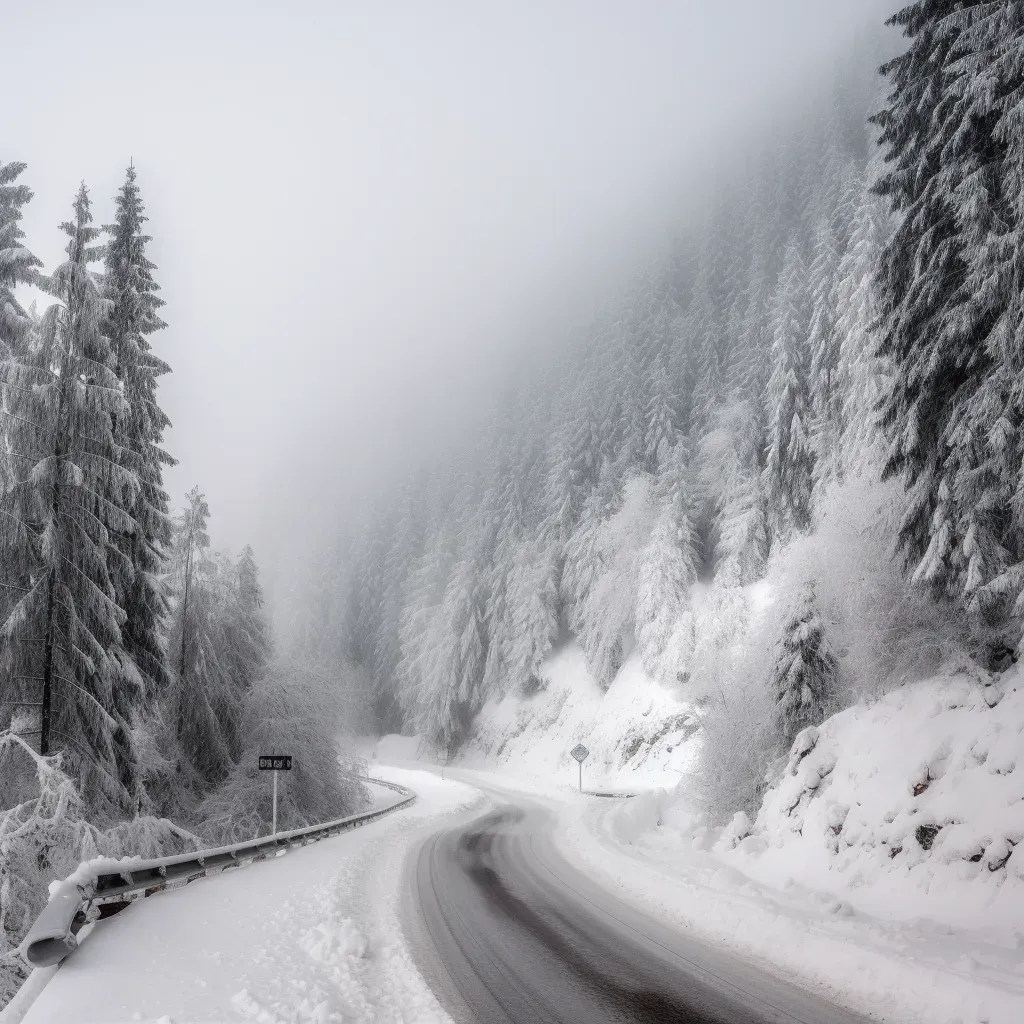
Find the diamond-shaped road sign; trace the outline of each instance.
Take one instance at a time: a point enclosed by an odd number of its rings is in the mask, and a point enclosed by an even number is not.
[[[572,757],[580,763],[582,763],[589,755],[589,750],[582,744],[577,744],[570,753]]]

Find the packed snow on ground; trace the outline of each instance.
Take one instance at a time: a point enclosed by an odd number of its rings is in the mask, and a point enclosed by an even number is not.
[[[411,806],[358,829],[265,862],[223,874],[147,900],[96,926],[77,952],[63,964],[27,1010],[0,1013],[2,1024],[24,1019],[25,1024],[99,1024],[216,1022],[236,1024],[446,1024],[449,1020],[414,965],[402,935],[397,904],[402,861],[408,849],[453,816],[479,804],[483,797],[470,787],[429,774],[377,766],[372,773],[415,789],[419,799]]]

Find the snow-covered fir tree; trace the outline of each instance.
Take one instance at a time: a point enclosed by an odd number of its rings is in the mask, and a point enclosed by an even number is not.
[[[887,365],[879,417],[889,445],[885,473],[903,479],[908,494],[899,532],[901,546],[917,577],[942,593],[972,602],[1014,562],[1001,512],[1012,486],[997,465],[1007,447],[1000,440],[994,461],[986,453],[989,432],[980,433],[979,412],[991,432],[1004,420],[999,397],[992,404],[981,400],[985,382],[999,376],[999,352],[989,338],[1014,290],[999,287],[993,277],[992,247],[1014,221],[1000,181],[1006,156],[1006,141],[994,134],[999,117],[997,88],[975,88],[989,61],[998,59],[985,34],[968,31],[987,12],[1008,7],[950,0],[921,0],[902,9],[893,19],[910,41],[907,50],[883,66],[891,89],[886,107],[876,117],[886,166],[874,187],[898,217],[895,229],[880,255],[876,272],[878,325],[877,352]]]
[[[139,479],[117,459],[111,421],[127,411],[102,327],[105,309],[99,278],[89,267],[99,256],[88,194],[83,184],[74,200],[74,218],[61,226],[68,236],[67,259],[43,283],[55,300],[43,316],[37,344],[6,360],[4,376],[13,395],[7,433],[12,457],[22,463],[22,471],[6,484],[2,498],[5,512],[0,530],[0,559],[7,570],[6,586],[18,594],[0,629],[0,643],[5,669],[21,699],[39,704],[39,748],[42,755],[64,750],[90,804],[111,814],[137,807],[139,768],[130,742],[117,743],[131,734],[137,705],[121,631],[126,616],[117,603],[108,565],[112,533],[128,534],[134,521],[112,494],[136,495]]]
[[[825,626],[816,602],[813,582],[804,587],[786,621],[769,682],[775,701],[775,729],[781,745],[788,749],[801,729],[821,722],[834,695],[839,664],[826,635]]]
[[[146,220],[133,165],[116,199],[115,222],[105,228],[110,237],[105,249],[104,297],[108,305],[103,327],[111,349],[111,365],[120,382],[126,406],[124,413],[113,419],[113,434],[117,459],[140,482],[137,491],[113,496],[134,521],[129,533],[112,536],[118,554],[110,560],[116,601],[126,613],[123,635],[125,649],[144,683],[142,690],[149,696],[166,686],[170,677],[161,636],[162,621],[167,612],[166,598],[157,580],[173,533],[162,478],[163,467],[174,462],[160,447],[164,430],[170,423],[156,400],[157,378],[170,368],[153,354],[149,336],[166,326],[156,313],[163,304],[151,273],[155,268],[145,255],[150,238],[142,231]]]
[[[809,369],[808,334],[809,330],[805,264],[798,246],[794,244],[789,247],[780,280],[773,319],[772,356],[772,373],[767,386],[766,401],[769,419],[769,444],[764,476],[774,540],[785,541],[796,530],[806,529],[810,522],[811,498],[814,458],[810,426],[811,413],[808,374]]]
[[[222,660],[224,652],[218,643],[216,564],[210,556],[208,526],[210,510],[204,495],[195,486],[187,496],[187,505],[178,524],[173,555],[175,586],[175,605],[168,636],[168,648],[172,664],[173,680],[165,695],[166,719],[171,735],[169,749],[179,756],[179,769],[183,774],[183,783],[198,792],[210,788],[223,780],[231,764],[228,736],[231,730],[218,720],[217,711],[234,702],[230,689],[230,680]]]

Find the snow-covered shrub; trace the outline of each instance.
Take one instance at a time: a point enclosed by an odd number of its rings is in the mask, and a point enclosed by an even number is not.
[[[339,754],[331,728],[339,721],[334,692],[329,681],[313,670],[301,667],[276,665],[245,696],[240,736],[244,752],[222,785],[200,805],[198,830],[212,842],[224,844],[252,839],[269,831],[272,820],[271,775],[258,769],[257,759],[260,754],[290,754],[293,758],[292,769],[278,778],[278,827],[284,831],[337,818],[358,811],[366,804],[366,791],[358,776],[366,771],[362,760]]]
[[[0,733],[0,1006],[7,1002],[23,981],[25,965],[15,950],[48,898],[48,884],[71,874],[81,861],[101,855],[159,857],[200,848],[198,838],[163,819],[140,817],[101,831],[85,819],[86,808],[73,780],[62,769],[60,755],[42,758],[21,738],[8,732]]]
[[[707,701],[700,718],[703,735],[694,775],[695,790],[711,823],[724,823],[740,810],[754,817],[766,787],[766,775],[775,755],[777,743],[772,725],[773,701],[763,679],[763,666],[757,665],[757,659],[747,656],[730,668],[725,685]]]

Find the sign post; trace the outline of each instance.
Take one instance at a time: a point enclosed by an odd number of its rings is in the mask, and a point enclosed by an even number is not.
[[[292,766],[292,756],[272,755],[259,755],[258,760],[258,770],[269,770],[273,772],[273,783],[272,787],[273,799],[272,822],[272,835],[276,835],[277,829],[277,780],[279,771],[290,771]]]
[[[570,754],[577,762],[579,767],[579,789],[582,793],[582,763],[589,755],[589,750],[581,743],[574,747]]]

